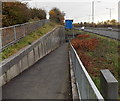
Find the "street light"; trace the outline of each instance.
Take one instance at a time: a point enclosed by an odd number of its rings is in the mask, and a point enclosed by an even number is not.
[[[91,15],[88,15],[88,22],[91,22]]]
[[[100,2],[102,1],[92,1],[92,21],[94,24],[94,18],[95,8],[94,10],[95,2],[101,3]]]
[[[111,12],[113,8],[105,8],[109,10],[110,10],[110,21],[111,19]]]

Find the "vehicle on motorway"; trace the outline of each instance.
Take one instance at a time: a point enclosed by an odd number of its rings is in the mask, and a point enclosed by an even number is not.
[[[84,30],[85,29],[84,25],[82,28],[81,26],[81,30]]]
[[[111,30],[112,30],[112,27],[109,27],[106,29]]]

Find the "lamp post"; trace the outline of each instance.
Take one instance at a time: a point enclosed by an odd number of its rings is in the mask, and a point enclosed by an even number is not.
[[[90,24],[91,20],[91,15],[88,15],[88,21]]]
[[[94,20],[95,8],[95,2],[101,3],[100,2],[102,1],[92,1],[92,21],[94,24]]]
[[[120,22],[120,0],[118,3],[118,22]]]
[[[94,1],[92,1],[92,21],[94,24]]]
[[[110,10],[110,21],[111,19],[112,15],[111,17],[111,12],[113,8],[105,8],[109,10]]]

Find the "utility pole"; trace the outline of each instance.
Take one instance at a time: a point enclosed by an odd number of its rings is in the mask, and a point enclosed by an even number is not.
[[[111,16],[112,13],[111,14],[112,10],[114,8],[105,8],[109,10],[110,10],[110,21],[112,17],[112,14]]]
[[[110,9],[110,21],[111,19],[111,7]]]
[[[94,19],[96,18],[94,18],[95,14],[95,2],[101,3],[99,2],[101,1],[94,1],[96,0],[92,1],[92,23],[94,23]]]
[[[94,1],[92,1],[92,23],[94,23]]]
[[[120,22],[120,0],[118,3],[118,22]]]

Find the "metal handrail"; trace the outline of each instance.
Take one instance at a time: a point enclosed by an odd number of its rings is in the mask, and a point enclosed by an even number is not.
[[[82,63],[76,51],[72,45],[70,43],[71,57],[72,62],[73,66],[73,69],[75,73],[76,82],[80,98],[82,99],[80,100],[87,99],[91,99],[99,101],[104,101],[104,99],[97,88],[90,76]]]

